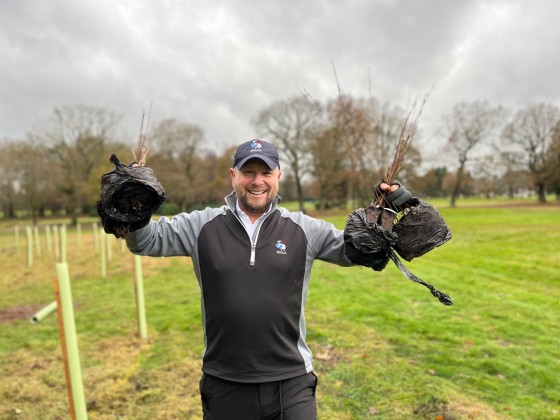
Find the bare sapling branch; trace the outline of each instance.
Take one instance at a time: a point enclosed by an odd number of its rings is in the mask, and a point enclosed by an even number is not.
[[[304,88],[301,89],[302,95],[302,96],[306,98],[309,102],[313,104],[318,105],[318,101],[316,101],[310,93]]]
[[[338,76],[334,62],[331,59],[331,64],[334,76],[338,91],[339,96],[343,95],[342,94],[342,91],[341,86],[339,82]]]
[[[431,92],[431,90],[424,95],[423,99],[417,107],[417,100],[415,100],[405,116],[404,120],[397,143],[393,160],[391,164],[388,168],[382,182],[390,185],[395,180],[398,173],[402,166],[406,152],[416,132],[417,126],[424,107]],[[383,206],[387,204],[384,193],[379,194],[379,192],[375,190],[373,205]],[[417,108],[417,111],[414,120],[410,121],[413,111]]]
[[[146,126],[144,126],[145,113],[143,111],[142,114],[140,127],[140,131],[137,148],[134,152],[134,158],[137,163],[141,166],[145,166],[147,156],[149,152],[149,147],[147,143],[147,137],[146,133],[149,126],[152,105],[150,103],[150,109],[148,114]]]

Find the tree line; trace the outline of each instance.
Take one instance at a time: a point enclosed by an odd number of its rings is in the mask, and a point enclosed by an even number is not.
[[[420,197],[448,197],[453,207],[460,196],[479,195],[483,196],[534,194],[542,204],[550,192],[560,198],[560,109],[551,104],[532,104],[514,112],[486,101],[460,102],[442,116],[440,134],[444,142],[440,150],[422,151],[422,132],[418,133],[408,150],[398,178]],[[262,138],[276,145],[280,153],[283,180],[280,193],[284,200],[296,200],[303,212],[305,201],[313,200],[318,210],[334,207],[365,206],[371,202],[373,185],[382,178],[393,157],[407,110],[373,99],[341,95],[322,104],[307,95],[299,95],[274,102],[259,111],[252,120],[256,138]],[[29,132],[25,138],[3,142],[0,146],[0,202],[3,218],[31,217],[35,219],[51,214],[66,214],[74,220],[81,214],[94,214],[100,191],[100,176],[112,169],[108,158],[113,152],[123,161],[132,156],[135,140],[121,138],[117,133],[122,118],[111,109],[79,105],[56,107],[42,126]],[[169,118],[155,123],[147,134],[150,149],[147,165],[151,167],[166,190],[167,199],[161,209],[162,214],[186,211],[223,203],[223,197],[231,191],[229,172],[236,144],[221,151],[208,146],[203,129],[195,123]]]

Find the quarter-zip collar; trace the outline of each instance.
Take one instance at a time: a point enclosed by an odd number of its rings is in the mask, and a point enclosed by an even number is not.
[[[237,201],[236,206],[236,212],[243,225],[251,238],[256,228],[260,223],[260,221],[266,218],[268,213],[271,207],[270,205],[265,213],[261,214],[261,216],[256,219],[254,223],[250,220],[249,216],[241,209],[239,205],[239,201]]]
[[[254,267],[256,259],[256,249],[257,241],[260,229],[263,223],[270,215],[275,210],[276,210],[280,201],[280,197],[276,196],[272,202],[270,207],[268,211],[255,222],[254,230],[252,235],[250,235],[251,247],[249,265]],[[243,227],[245,230],[245,227],[237,212],[237,195],[233,192],[225,198],[226,203],[238,221]]]

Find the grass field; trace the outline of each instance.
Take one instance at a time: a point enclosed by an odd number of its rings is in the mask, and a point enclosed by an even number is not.
[[[443,246],[405,265],[415,274],[453,297],[454,306],[444,307],[425,288],[406,279],[391,263],[382,273],[359,267],[341,268],[321,262],[315,264],[306,313],[309,342],[315,358],[315,369],[319,378],[318,397],[319,419],[560,419],[560,206],[468,206],[451,209],[442,204],[441,210],[453,233],[453,239]],[[132,256],[113,240],[107,278],[101,278],[100,257],[94,250],[90,224],[84,222],[80,242],[75,230],[69,229],[69,263],[85,394],[89,418],[106,419],[120,418],[141,419],[201,418],[198,388],[203,340],[200,322],[199,293],[189,258],[143,259],[148,331],[148,340],[137,339]],[[33,266],[27,267],[24,230],[20,229],[20,246],[16,249],[13,228],[5,224],[0,234],[0,419],[45,419],[68,418],[68,403],[56,314],[33,326],[27,320],[36,310],[54,300],[55,257],[42,236],[42,256],[35,256]],[[347,217],[329,213],[328,220],[342,228]]]

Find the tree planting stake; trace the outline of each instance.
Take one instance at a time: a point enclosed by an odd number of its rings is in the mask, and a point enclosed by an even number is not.
[[[28,267],[32,267],[33,263],[33,240],[32,231],[30,227],[26,227],[27,248],[27,263]]]
[[[57,263],[57,276],[54,283],[58,313],[59,327],[66,378],[70,409],[71,417],[73,420],[77,420],[87,419],[87,415],[85,399],[82,380],[76,332],[68,267],[67,263]]]
[[[32,324],[37,324],[57,309],[57,301],[55,300],[43,308],[38,311],[34,314],[32,316],[28,321]]]
[[[143,275],[142,271],[141,258],[139,255],[134,255],[135,275],[135,291],[137,307],[137,315],[139,336],[142,340],[147,338],[146,318],[145,307],[144,293],[143,282]]]

